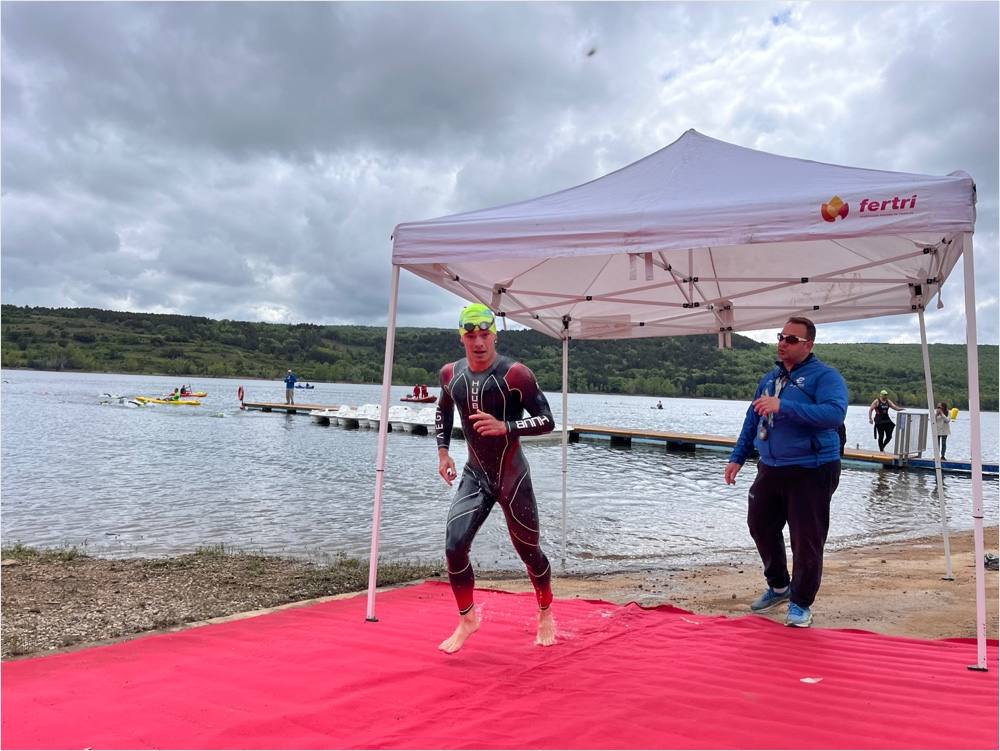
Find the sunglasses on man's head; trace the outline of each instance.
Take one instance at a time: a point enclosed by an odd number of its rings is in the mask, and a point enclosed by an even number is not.
[[[786,335],[779,332],[777,335],[777,340],[779,343],[784,341],[791,345],[797,344],[801,342],[806,342],[813,341],[806,339],[802,338],[795,335]]]
[[[494,319],[487,321],[482,321],[477,323],[467,322],[462,325],[465,332],[472,332],[477,329],[485,331],[489,330],[494,323]]]

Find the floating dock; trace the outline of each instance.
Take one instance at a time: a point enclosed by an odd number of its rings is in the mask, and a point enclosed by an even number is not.
[[[730,449],[736,445],[736,438],[723,436],[693,434],[665,431],[658,431],[585,425],[575,425],[570,432],[570,441],[591,440],[608,440],[611,445],[630,446],[633,442],[665,445],[666,451],[693,452],[698,447]],[[845,448],[843,460],[869,467],[874,464],[891,469],[912,469],[934,472],[934,460],[921,458],[901,458],[894,455],[869,450]],[[944,461],[942,465],[942,472],[956,474],[972,474],[971,462]],[[984,476],[997,476],[1000,472],[1000,465],[983,463],[982,470]]]
[[[251,402],[245,401],[241,403],[241,409],[258,410],[266,412],[279,411],[283,411],[289,414],[306,413],[316,410],[331,410],[335,411],[340,409],[340,405],[330,405],[299,403],[290,405],[285,403]]]
[[[606,440],[613,446],[629,447],[634,443],[663,445],[668,452],[693,452],[699,447],[720,450],[732,449],[737,441],[734,437],[588,425],[575,425],[569,428],[569,442],[577,442],[584,440]],[[867,450],[846,448],[843,457],[845,461],[871,469],[875,464],[888,469],[907,469],[934,472],[934,459],[916,458],[900,458],[890,454]],[[282,411],[288,414],[309,413],[315,410],[339,410],[341,405],[271,403],[267,402],[243,402],[240,408],[267,412]],[[944,461],[941,466],[944,473],[953,474],[972,474],[971,462]],[[1000,466],[996,463],[983,463],[982,470],[984,476],[1000,476]],[[534,437],[533,441],[546,442],[562,440],[559,427],[551,433],[543,436]],[[455,426],[454,438],[463,438],[460,427]]]

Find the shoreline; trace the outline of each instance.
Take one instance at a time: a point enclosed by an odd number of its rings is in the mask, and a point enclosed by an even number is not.
[[[2,562],[2,659],[16,659],[126,640],[139,636],[250,616],[327,599],[362,594],[367,588],[367,561],[343,558],[326,567],[295,559],[208,550],[167,559],[96,559],[66,551],[27,551]],[[965,531],[950,534],[954,581],[944,581],[945,565],[942,538],[934,536],[889,543],[867,544],[827,551],[822,585],[814,607],[814,627],[863,629],[890,635],[930,639],[976,637],[973,533]],[[658,569],[612,574],[577,574],[553,577],[554,595],[561,599],[581,598],[651,607],[667,603],[702,615],[749,616],[748,604],[765,586],[757,559],[679,569]],[[425,579],[446,580],[442,565],[388,563],[380,566],[379,587],[407,584]],[[477,579],[477,588],[530,591],[530,583],[521,571],[483,571]],[[998,572],[986,570],[986,638],[998,637]],[[984,529],[985,552],[997,553],[998,527]],[[761,616],[781,621],[785,608]]]
[[[814,627],[862,629],[889,635],[929,639],[976,638],[975,564],[973,530],[950,533],[953,581],[944,580],[946,569],[942,536],[928,536],[896,542],[865,544],[826,551],[822,584],[814,606]],[[638,573],[552,578],[556,598],[600,599],[619,604],[633,602],[646,607],[668,604],[703,615],[750,616],[749,603],[766,588],[759,560],[755,558],[723,565],[706,565],[687,571],[653,571]],[[998,639],[998,572],[986,569],[986,637]],[[477,587],[529,592],[528,580],[490,581],[484,578]],[[987,553],[997,554],[998,527],[984,528],[984,546]],[[786,608],[782,607],[758,615],[782,622]]]
[[[97,375],[140,377],[150,376],[184,380],[212,379],[217,380],[266,382],[277,384],[274,388],[283,390],[282,378],[257,376],[192,374],[180,375],[169,373],[147,372],[128,372],[101,370],[82,370],[31,368],[17,365],[0,365],[0,370],[60,374]],[[571,394],[591,396],[632,397],[651,400],[656,399],[706,401],[749,403],[749,399],[738,399],[710,396],[684,395],[665,396],[661,394],[654,394],[600,391],[570,391]],[[382,387],[380,382],[369,382],[331,381],[320,379],[308,379],[309,384]],[[848,402],[848,406],[867,408],[872,402],[865,400],[856,402]],[[392,382],[391,387],[413,389],[411,384]],[[926,411],[926,408],[918,405],[904,408],[909,411]],[[1000,409],[987,409],[980,407],[980,413],[999,413]],[[964,415],[970,411],[968,405],[963,406],[955,405]],[[558,388],[543,390],[555,394],[561,393]],[[983,463],[992,463],[993,460],[983,459]],[[853,344],[830,342],[826,344]]]

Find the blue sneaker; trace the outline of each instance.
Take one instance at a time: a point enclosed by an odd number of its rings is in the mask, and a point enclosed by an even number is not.
[[[790,587],[786,587],[784,592],[778,594],[770,585],[765,592],[751,603],[751,610],[755,612],[759,612],[767,610],[780,603],[788,600],[790,595]]]
[[[811,611],[808,607],[802,607],[793,602],[790,602],[784,625],[802,628],[806,628],[811,625],[813,618]]]

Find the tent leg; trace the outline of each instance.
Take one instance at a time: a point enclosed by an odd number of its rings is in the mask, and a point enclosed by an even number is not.
[[[968,379],[973,510],[976,589],[977,664],[969,667],[975,670],[987,671],[986,630],[986,615],[983,520],[982,453],[979,383],[979,371],[975,298],[975,280],[972,237],[970,232],[963,239],[965,245],[963,254],[966,316],[966,332]]]
[[[562,503],[561,550],[561,567],[565,571],[566,555],[567,527],[567,483],[568,461],[568,337],[564,336],[563,341],[562,376]]]
[[[366,620],[372,622],[377,621],[375,614],[375,594],[377,579],[381,508],[387,443],[389,402],[392,379],[396,317],[399,281],[399,266],[393,265],[383,373],[382,398],[376,460],[376,476],[372,528]]]
[[[922,309],[918,313],[926,392],[929,413],[937,487],[937,494],[939,505],[945,557],[946,571],[944,579],[950,581],[954,580],[952,567],[949,535],[946,506],[944,496],[940,451],[935,416],[935,405],[926,331],[924,313]]]

